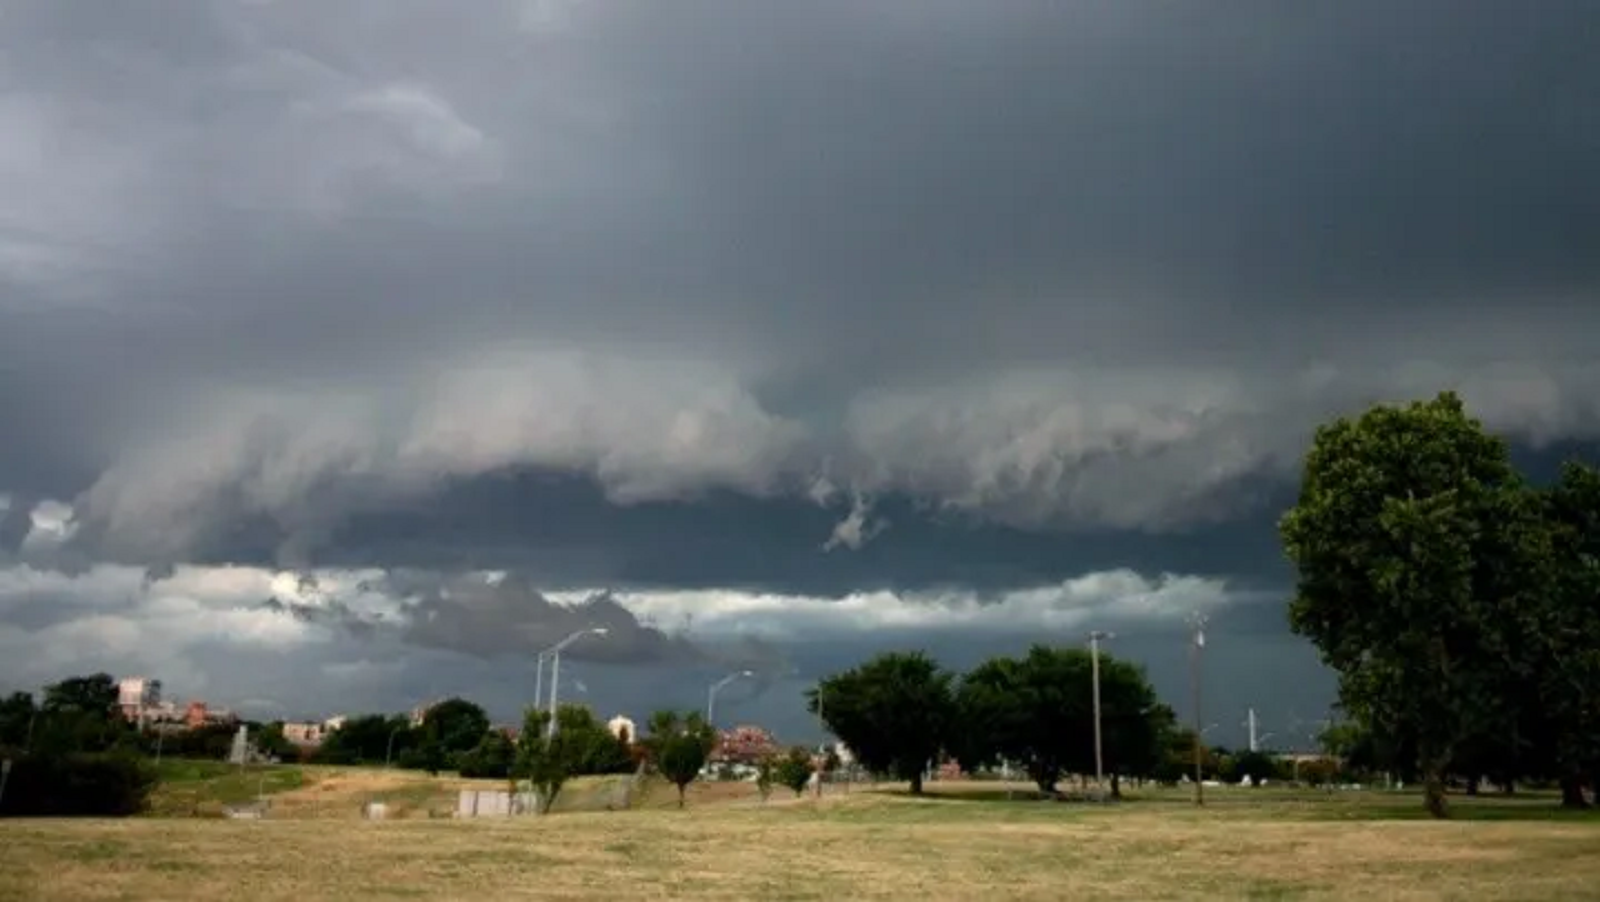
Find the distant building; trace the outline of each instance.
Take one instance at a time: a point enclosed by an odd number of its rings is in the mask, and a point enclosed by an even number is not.
[[[635,722],[630,718],[620,714],[607,721],[607,728],[613,736],[631,742],[637,742],[639,738]]]
[[[191,700],[186,707],[184,717],[184,723],[190,729],[198,729],[202,727],[216,725],[229,725],[238,723],[238,718],[232,711],[225,708],[211,708],[206,702],[198,700]]]
[[[123,717],[130,721],[140,721],[148,710],[157,707],[161,700],[161,681],[144,677],[126,677],[118,681],[118,706]]]
[[[286,740],[298,746],[312,748],[320,746],[329,734],[344,724],[346,717],[336,716],[319,722],[313,721],[285,722],[281,729]]]
[[[421,727],[429,711],[439,703],[437,702],[427,702],[412,709],[410,713],[409,722],[411,728],[415,729]]]

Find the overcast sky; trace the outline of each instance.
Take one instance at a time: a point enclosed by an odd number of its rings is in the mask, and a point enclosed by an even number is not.
[[[0,683],[23,688],[86,669],[159,676],[170,690],[270,716],[325,715],[461,692],[511,719],[532,690],[531,653],[576,627],[605,622],[613,637],[572,647],[562,691],[640,719],[658,705],[700,706],[708,682],[744,666],[763,676],[725,692],[722,713],[808,739],[797,696],[805,682],[881,648],[930,648],[955,668],[1038,641],[1077,643],[1091,627],[1118,631],[1112,649],[1147,663],[1164,697],[1188,710],[1183,618],[1209,612],[1208,717],[1232,738],[1250,705],[1278,732],[1325,714],[1332,680],[1284,623],[1289,574],[1273,535],[1314,425],[1340,412],[1454,388],[1535,467],[1592,449],[1600,426],[1600,11],[1584,0],[1115,3],[941,0],[520,0],[155,0],[97,4],[0,0]]]

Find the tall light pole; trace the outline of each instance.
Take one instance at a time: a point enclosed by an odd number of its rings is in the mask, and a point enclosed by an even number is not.
[[[394,741],[398,733],[407,728],[403,726],[392,729],[388,736],[386,744],[385,765],[387,769],[390,765]]]
[[[553,740],[556,730],[559,677],[559,665],[561,652],[568,646],[579,639],[589,635],[604,636],[608,634],[608,629],[604,627],[595,627],[576,631],[546,651],[551,659],[551,680],[549,710],[549,722],[547,730],[547,740]]]
[[[546,660],[549,653],[547,649],[538,653],[536,660],[535,690],[534,694],[536,706],[543,697],[543,683],[542,679]]]
[[[1205,616],[1197,612],[1189,619],[1192,631],[1191,644],[1191,672],[1193,713],[1195,738],[1193,754],[1194,758],[1195,786],[1195,803],[1198,807],[1204,804],[1203,781],[1203,765],[1201,668],[1202,654],[1205,642],[1204,629],[1206,622]]]
[[[1104,798],[1104,786],[1099,663],[1099,641],[1112,639],[1115,634],[1096,630],[1089,633],[1091,652],[1091,666],[1093,701],[1093,719],[1094,749],[1097,793]]]
[[[715,706],[717,695],[724,687],[741,678],[750,678],[755,675],[753,671],[747,669],[729,674],[711,685],[708,690],[707,713],[707,724],[715,729]]]

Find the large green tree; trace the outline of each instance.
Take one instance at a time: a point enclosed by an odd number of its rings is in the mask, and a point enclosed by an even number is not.
[[[485,710],[477,704],[463,698],[451,698],[430,707],[423,716],[421,727],[421,742],[425,745],[437,745],[448,759],[476,748],[489,730],[490,722]]]
[[[1536,716],[1520,718],[1532,746],[1544,753],[1547,770],[1561,781],[1564,806],[1584,807],[1581,784],[1586,773],[1600,795],[1600,470],[1577,463],[1568,463],[1556,484],[1543,493],[1544,512],[1551,543],[1551,589],[1537,609],[1538,629],[1533,633],[1540,665],[1533,675]]]
[[[30,733],[36,725],[37,707],[33,694],[25,692],[14,692],[0,701],[0,748],[25,748],[31,741]]]
[[[109,674],[103,673],[70,677],[45,687],[42,709],[45,714],[85,714],[110,717],[118,702],[119,692],[116,680]]]
[[[908,781],[913,795],[922,793],[923,774],[949,742],[955,722],[955,706],[952,688],[953,676],[924,652],[884,653],[848,671],[830,676],[806,693],[808,705],[869,771],[892,774],[895,778]]]
[[[1044,793],[1053,793],[1063,772],[1092,773],[1095,767],[1092,654],[1088,649],[1035,646],[1022,658],[996,657],[977,666],[963,678],[956,697],[957,727],[952,749],[968,770],[1006,760],[1021,765]],[[1162,760],[1164,734],[1172,719],[1170,709],[1160,704],[1141,667],[1100,653],[1100,686],[1103,765],[1112,779],[1113,794],[1120,794],[1120,775],[1153,776]]]
[[[332,764],[370,764],[395,763],[414,747],[417,734],[411,727],[406,717],[379,714],[368,714],[351,717],[325,737],[315,756],[316,761]]]
[[[33,734],[34,749],[50,754],[107,751],[132,734],[134,728],[123,719],[117,709],[118,689],[116,682],[108,673],[70,677],[45,687]]]
[[[566,782],[573,776],[600,773],[617,773],[628,769],[630,762],[626,748],[618,738],[612,735],[586,705],[561,705],[558,710],[557,727],[554,737],[548,736],[549,711],[541,708],[531,708],[526,712],[523,728],[518,738],[511,774],[513,778],[530,781],[538,794],[541,811],[548,812],[554,804]]]
[[[1541,519],[1501,440],[1486,433],[1454,394],[1444,393],[1431,401],[1373,408],[1357,418],[1341,418],[1318,429],[1306,460],[1298,502],[1279,523],[1285,548],[1299,575],[1289,617],[1294,631],[1310,638],[1340,677],[1340,705],[1365,727],[1415,751],[1430,813],[1447,814],[1444,779],[1459,745],[1505,719],[1516,684],[1527,675],[1527,654],[1519,640],[1529,629],[1521,614],[1543,591],[1541,581],[1549,566]]]

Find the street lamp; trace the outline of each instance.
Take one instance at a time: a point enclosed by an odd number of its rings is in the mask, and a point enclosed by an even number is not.
[[[1190,619],[1191,633],[1191,679],[1194,711],[1195,739],[1193,753],[1193,765],[1195,773],[1195,805],[1204,805],[1203,774],[1202,712],[1201,672],[1202,656],[1205,643],[1204,629],[1207,621],[1205,616],[1196,611]]]
[[[741,678],[751,678],[755,676],[754,671],[746,669],[727,675],[710,686],[708,692],[707,715],[707,723],[714,728],[715,722],[715,705],[718,692],[724,687]]]
[[[1094,747],[1097,791],[1104,797],[1104,785],[1099,667],[1099,641],[1115,638],[1113,633],[1097,630],[1090,632],[1092,689],[1093,693],[1093,719]]]
[[[405,726],[399,726],[391,730],[386,743],[385,766],[387,769],[390,765],[394,740],[398,733],[408,728]]]
[[[549,708],[550,719],[547,730],[547,740],[553,740],[556,730],[560,653],[568,646],[579,639],[589,635],[604,636],[608,634],[608,629],[603,626],[579,630],[571,634],[544,652],[551,657],[551,682]]]
[[[536,707],[543,696],[543,676],[545,663],[549,655],[549,650],[539,651],[536,657],[535,691],[534,694]]]

